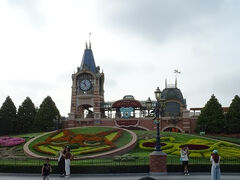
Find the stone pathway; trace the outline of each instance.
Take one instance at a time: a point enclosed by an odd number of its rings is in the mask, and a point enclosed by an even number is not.
[[[149,175],[147,174],[137,174],[131,173],[133,174],[74,174],[69,178],[62,178],[57,175],[54,174],[50,176],[50,180],[62,180],[66,179],[77,180],[81,179],[82,180],[139,180],[144,177],[149,177]],[[177,173],[170,173],[167,175],[153,176],[152,178],[156,179],[157,180],[206,180],[210,179],[210,173],[192,173],[191,175],[187,176]],[[0,180],[38,180],[42,179],[41,175],[39,174],[0,174]],[[221,177],[222,180],[239,180],[240,173],[223,173]]]

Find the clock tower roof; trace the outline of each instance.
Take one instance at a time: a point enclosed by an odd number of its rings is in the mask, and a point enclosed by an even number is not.
[[[80,70],[84,70],[82,69],[88,70],[94,73],[96,73],[96,67],[94,58],[93,53],[91,48],[91,44],[89,44],[89,48],[87,44],[86,43],[86,48],[84,52],[80,68]]]

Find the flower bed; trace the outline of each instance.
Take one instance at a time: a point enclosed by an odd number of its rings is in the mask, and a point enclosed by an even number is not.
[[[223,141],[215,142],[203,139],[191,139],[186,142],[185,143],[176,141],[173,137],[161,137],[161,143],[163,151],[168,154],[173,155],[180,156],[180,148],[184,146],[188,146],[189,148],[189,156],[192,158],[209,158],[213,150],[216,149],[218,150],[222,159],[226,158],[235,159],[240,158],[240,149],[236,146],[233,144]],[[139,148],[145,150],[153,151],[155,147],[156,142],[155,137],[154,139],[142,140],[139,141]]]
[[[181,147],[186,146],[190,149],[188,150],[201,150],[210,148],[210,147],[206,145],[196,144],[185,144],[178,147],[183,148]]]
[[[156,143],[154,142],[145,142],[144,141],[143,146],[147,147],[151,147],[152,148],[156,146]],[[165,146],[167,144],[163,143],[160,143],[161,146]]]
[[[25,142],[25,139],[17,137],[13,137],[3,136],[5,137],[1,137],[0,140],[0,146],[3,147],[8,147],[15,146],[21,144]]]
[[[58,131],[50,135],[43,141],[37,143],[33,145],[33,149],[38,152],[44,154],[53,155],[57,155],[62,148],[63,147],[67,145],[71,148],[71,152],[75,155],[79,155],[92,153],[96,153],[109,150],[115,148],[116,146],[114,142],[120,138],[123,133],[123,129],[112,129],[110,130],[104,131],[94,134],[82,134],[74,133],[73,131],[69,130]]]

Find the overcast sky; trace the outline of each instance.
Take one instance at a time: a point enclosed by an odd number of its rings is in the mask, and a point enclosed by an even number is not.
[[[55,102],[62,115],[67,116],[70,110],[71,84],[71,74],[80,66],[88,34],[92,32],[91,39],[95,62],[105,72],[105,101],[111,101],[120,99],[127,94],[134,95],[135,99],[145,100],[149,97],[154,98],[154,91],[158,85],[162,90],[165,86],[165,78],[170,83],[174,83],[174,68],[182,72],[178,77],[178,85],[187,101],[188,108],[195,107],[203,107],[213,93],[217,97],[222,106],[228,106],[236,94],[240,95],[240,52],[239,48],[240,36],[240,0],[125,0],[36,0],[0,0],[0,107],[7,96],[11,97],[17,108],[28,95],[37,107],[46,96],[50,95]]]

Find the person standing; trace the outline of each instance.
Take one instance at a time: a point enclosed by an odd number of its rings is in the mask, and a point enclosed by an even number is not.
[[[182,148],[181,146],[180,155],[181,155],[180,159],[181,159],[184,171],[184,175],[189,175],[188,166],[189,156],[188,158],[189,152],[189,148],[187,146],[183,146]]]
[[[49,158],[46,158],[45,162],[42,167],[42,172],[43,180],[49,180],[49,177],[51,171],[52,173],[52,169],[50,164],[49,163]]]
[[[64,157],[66,153],[66,147],[62,147],[64,148],[59,152],[58,165],[59,170],[61,178],[62,177],[66,176],[65,175],[65,158]]]
[[[213,153],[211,154],[210,161],[212,162],[211,173],[211,180],[220,180],[221,173],[220,172],[220,157],[217,150],[213,150]]]
[[[65,167],[66,177],[70,177],[70,167],[71,161],[73,158],[73,157],[70,151],[70,147],[67,147],[65,157]]]

